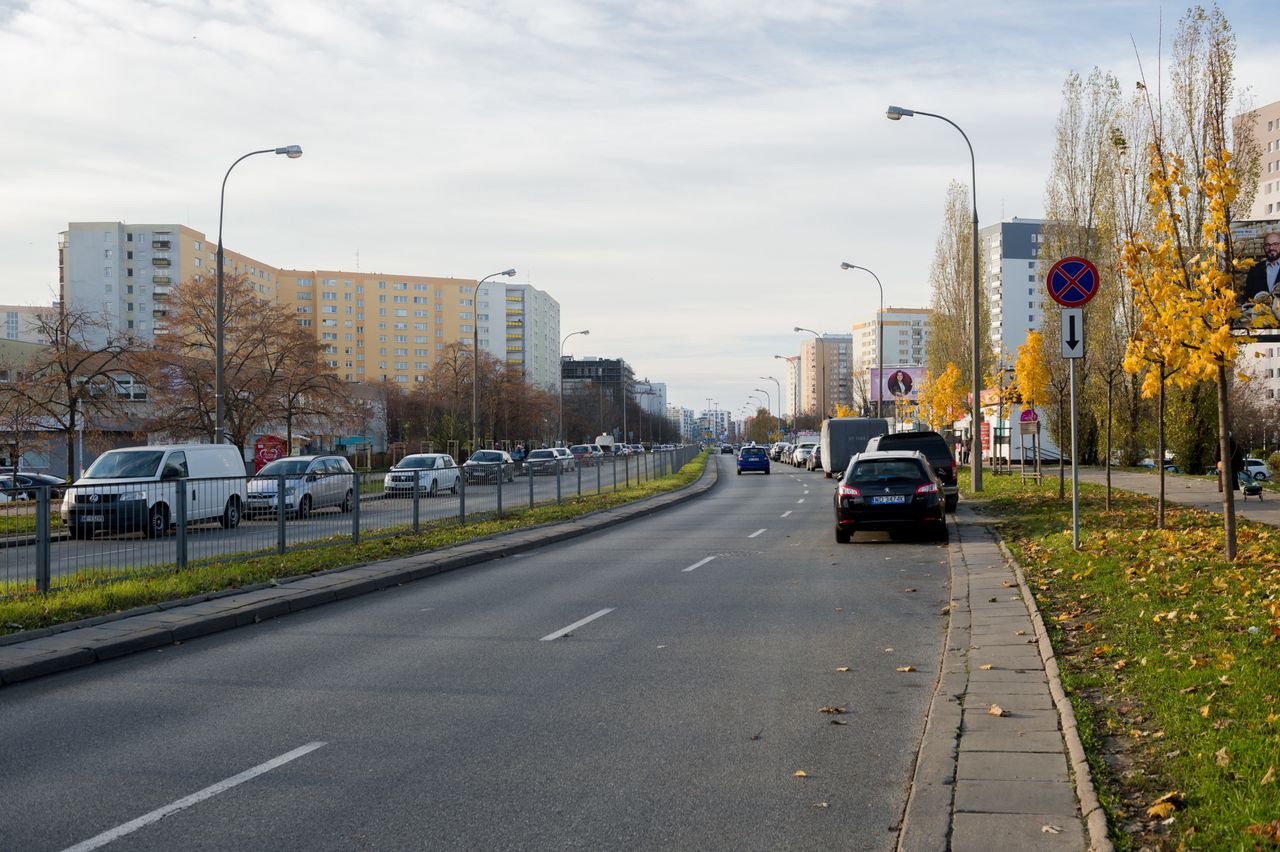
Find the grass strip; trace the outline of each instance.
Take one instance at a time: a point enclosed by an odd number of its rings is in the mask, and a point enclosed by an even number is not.
[[[1066,690],[1075,705],[1082,738],[1118,848],[1280,849],[1280,529],[1239,519],[1239,559],[1224,560],[1222,515],[1167,503],[1165,530],[1155,530],[1155,499],[1113,490],[1112,510],[1105,510],[1103,485],[1081,484],[1081,550],[1072,550],[1070,482],[1065,500],[1058,500],[1056,476],[1025,484],[1015,475],[985,477],[981,505],[1023,567],[1051,635]]]
[[[469,515],[465,527],[452,520],[424,526],[417,535],[410,531],[363,540],[357,546],[349,543],[241,557],[225,556],[191,562],[186,570],[141,570],[127,573],[86,571],[65,579],[56,591],[41,595],[30,586],[10,587],[8,599],[0,600],[0,634],[35,629],[182,598],[441,549],[491,535],[570,520],[595,512],[676,490],[697,481],[706,465],[707,453],[703,452],[673,474],[598,495],[565,498],[560,504],[550,504],[522,510],[506,510],[500,519],[495,514]]]

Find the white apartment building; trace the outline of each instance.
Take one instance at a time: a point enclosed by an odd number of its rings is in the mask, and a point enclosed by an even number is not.
[[[39,331],[38,326],[44,320],[53,319],[60,307],[56,304],[52,306],[12,305],[0,306],[0,318],[3,322],[1,338],[5,340],[18,341],[28,343],[45,344],[49,341]]]
[[[1250,132],[1259,145],[1262,157],[1260,183],[1247,218],[1251,220],[1273,219],[1280,218],[1280,100],[1233,118],[1233,134],[1238,140]]]
[[[855,383],[865,390],[868,402],[888,397],[875,391],[871,371],[878,366],[882,357],[885,376],[895,367],[924,367],[926,347],[929,337],[929,308],[898,308],[888,307],[881,315],[878,310],[869,318],[853,324],[852,333],[854,344],[852,356],[852,373],[859,378]],[[883,353],[879,348],[880,319],[882,319],[884,332]]]
[[[667,388],[665,383],[650,382],[646,379],[636,381],[633,385],[631,391],[638,406],[647,414],[653,416],[665,416],[668,408],[667,399]]]
[[[1025,342],[1028,332],[1040,328],[1047,298],[1044,277],[1047,268],[1042,264],[1039,252],[1043,241],[1043,220],[1015,218],[980,229],[979,234],[984,270],[984,294],[990,306],[990,346],[1007,360],[1016,357],[1017,348]]]
[[[559,392],[560,305],[550,295],[527,284],[512,284],[491,280],[480,287],[477,295],[476,318],[480,348],[508,365],[521,368],[526,382],[553,392]],[[459,340],[468,346],[471,341],[471,334],[463,334]]]
[[[833,415],[838,405],[850,406],[852,402],[852,355],[854,348],[854,339],[852,334],[824,334],[819,338],[808,339],[802,343],[799,364],[800,385],[799,390],[799,408],[801,413],[813,414],[824,408],[823,416]]]

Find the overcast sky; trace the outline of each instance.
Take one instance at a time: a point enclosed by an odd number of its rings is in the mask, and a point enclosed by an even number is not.
[[[297,143],[303,158],[256,157],[238,166],[229,183],[224,231],[227,245],[273,265],[476,278],[506,268],[560,301],[562,332],[591,329],[568,342],[568,354],[626,358],[639,376],[667,384],[669,401],[701,410],[707,397],[736,412],[765,376],[784,377],[773,355],[799,352],[797,325],[837,334],[871,315],[879,298],[869,275],[839,270],[844,259],[876,270],[892,307],[927,307],[927,274],[949,180],[970,181],[969,153],[954,129],[932,118],[885,120],[889,103],[944,114],[966,130],[976,154],[981,225],[1012,217],[1039,217],[1062,81],[1071,70],[1109,69],[1128,87],[1138,78],[1133,39],[1151,79],[1158,67],[1162,12],[1165,47],[1186,5],[1150,2],[921,2],[917,0],[403,0],[281,3],[265,0],[0,0],[0,303],[48,303],[57,284],[56,240],[68,221],[179,222],[216,236],[219,182],[230,163],[249,150]],[[1280,99],[1275,60],[1276,7],[1259,0],[1222,4],[1239,40],[1237,75],[1257,106]]]

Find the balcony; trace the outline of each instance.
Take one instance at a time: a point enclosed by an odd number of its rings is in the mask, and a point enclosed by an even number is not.
[[[170,288],[166,287],[158,287],[153,287],[153,299],[164,301],[171,297]]]
[[[172,266],[171,260],[166,257],[156,257],[152,259],[152,266],[158,268],[167,268]]]
[[[152,241],[151,246],[153,250],[162,251],[167,251],[171,250],[171,241],[169,240],[157,239]]]
[[[172,277],[168,275],[157,274],[152,276],[152,284],[167,285],[172,283]]]
[[[152,310],[152,317],[156,319],[164,319],[169,316],[169,312],[167,309],[157,308]]]

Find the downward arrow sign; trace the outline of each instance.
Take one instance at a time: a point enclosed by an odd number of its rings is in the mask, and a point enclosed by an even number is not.
[[[1083,311],[1079,308],[1066,308],[1061,311],[1061,332],[1062,358],[1077,359],[1084,357],[1085,342],[1083,338],[1084,332]]]

